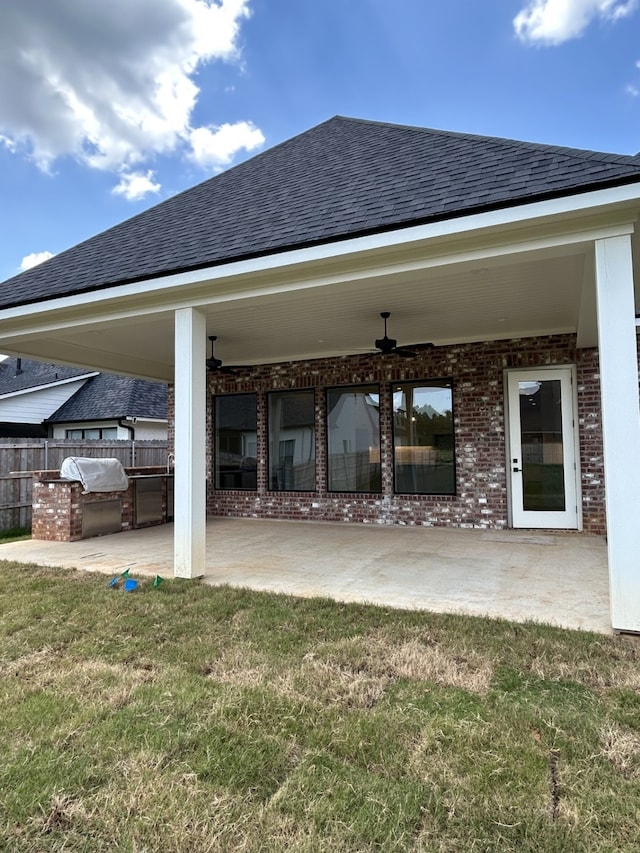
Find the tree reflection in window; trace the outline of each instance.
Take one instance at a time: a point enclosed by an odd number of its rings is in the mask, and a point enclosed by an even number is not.
[[[416,383],[401,383],[393,386],[394,485],[396,493],[415,494],[455,494],[455,470],[451,380],[430,380]]]

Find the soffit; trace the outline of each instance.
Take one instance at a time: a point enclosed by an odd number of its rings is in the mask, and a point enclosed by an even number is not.
[[[392,312],[388,334],[404,345],[429,341],[438,345],[579,331],[581,346],[595,346],[595,301],[585,298],[593,284],[593,241],[599,237],[630,232],[638,200],[629,199],[586,216],[582,210],[564,210],[549,218],[543,205],[528,220],[494,221],[499,214],[456,223],[457,234],[446,225],[419,238],[402,233],[383,244],[336,244],[334,252],[278,258],[210,270],[136,286],[89,295],[86,301],[67,300],[65,304],[47,303],[0,313],[0,349],[6,353],[149,379],[172,381],[174,372],[174,309],[192,304],[206,315],[207,334],[217,334],[216,355],[228,364],[253,364],[308,359],[371,351],[382,330],[381,311]],[[637,238],[631,240],[637,253]]]
[[[550,256],[548,252],[392,272],[381,269],[364,277],[347,275],[296,290],[226,294],[223,300],[200,304],[207,318],[207,334],[217,334],[216,354],[227,364],[252,364],[305,359],[372,351],[375,339],[382,335],[381,311],[390,310],[389,334],[403,344],[431,341],[437,345],[576,331],[588,246],[574,246]],[[4,342],[27,356],[65,363],[86,365],[102,370],[168,381],[173,379],[174,333],[173,310],[163,310],[55,329],[42,328],[36,333],[25,332]]]

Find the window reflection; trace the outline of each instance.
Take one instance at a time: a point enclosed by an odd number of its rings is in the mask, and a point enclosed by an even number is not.
[[[379,392],[378,386],[358,386],[346,388],[328,389],[327,397],[328,490],[332,491],[355,492],[381,492]]]
[[[520,381],[519,388],[523,489],[523,509],[527,511],[564,511],[566,502],[564,480],[561,380],[545,380],[540,382]]]
[[[404,383],[394,386],[393,398],[394,460],[395,492],[411,494],[455,494],[454,440],[452,406],[452,391],[450,379],[418,383]]]
[[[273,490],[315,490],[315,411],[313,390],[269,393],[268,400],[269,447],[269,487]]]
[[[257,394],[231,394],[215,398],[215,487],[221,489],[238,489],[257,490]]]

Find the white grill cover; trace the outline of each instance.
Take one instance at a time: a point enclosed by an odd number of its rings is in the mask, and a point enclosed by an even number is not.
[[[98,458],[66,457],[61,464],[60,475],[62,479],[78,481],[82,483],[84,493],[96,492],[123,491],[127,489],[129,484],[127,476],[119,459],[115,458]]]

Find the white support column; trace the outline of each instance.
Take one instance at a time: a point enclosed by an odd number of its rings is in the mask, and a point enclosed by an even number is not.
[[[176,577],[192,578],[203,574],[205,570],[206,518],[206,323],[204,314],[192,307],[175,310],[175,498],[174,521],[174,573]]]
[[[595,241],[597,310],[604,456],[611,619],[613,629],[640,632],[640,411],[633,275],[630,234]]]

